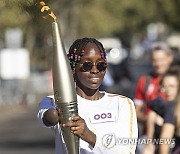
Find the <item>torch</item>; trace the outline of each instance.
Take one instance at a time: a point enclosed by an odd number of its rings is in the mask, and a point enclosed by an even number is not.
[[[60,123],[66,123],[70,120],[72,116],[78,115],[77,100],[77,98],[75,88],[75,84],[73,79],[72,72],[69,61],[67,57],[63,43],[61,37],[60,29],[59,25],[56,20],[54,13],[50,11],[50,9],[44,2],[40,2],[40,3],[43,7],[42,6],[41,12],[47,11],[49,16],[53,17],[54,20],[52,24],[53,40],[53,45],[54,49],[53,54],[53,70],[52,68],[53,74],[53,86],[55,102],[57,106],[60,110],[60,115],[61,115],[60,119]],[[61,124],[61,129],[62,133],[66,146],[68,154],[79,154],[79,137],[71,133],[69,128],[64,128]]]

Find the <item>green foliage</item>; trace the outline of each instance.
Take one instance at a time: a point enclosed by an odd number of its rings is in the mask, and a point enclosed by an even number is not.
[[[89,0],[44,0],[51,8],[55,13],[61,25],[61,30],[63,34],[63,39],[71,42],[75,39],[79,37],[86,36],[99,38],[100,37],[111,37],[116,36],[121,37],[122,41],[124,39],[128,42],[130,42],[132,36],[136,33],[144,33],[148,24],[154,22],[161,22],[165,24],[172,30],[180,31],[180,20],[179,16],[180,12],[179,5],[180,7],[180,0]],[[0,0],[0,30],[2,35],[6,28],[13,27],[21,27],[24,32],[25,36],[25,45],[30,51],[32,56],[32,60],[35,65],[39,64],[39,61],[47,61],[51,48],[49,41],[51,37],[51,21],[42,19],[42,15],[40,11],[39,0]],[[45,66],[43,63],[40,65]]]
[[[64,28],[62,33],[66,33],[72,25],[76,25],[77,36],[89,35],[97,37],[101,37],[112,36],[116,32],[130,31],[128,33],[140,32],[145,29],[148,24],[152,22],[160,21],[164,23],[177,30],[180,30],[180,20],[178,16],[180,12],[179,5],[180,7],[180,1],[174,0],[168,1],[170,0],[150,0],[146,1],[142,0],[115,0],[111,1],[107,0],[93,0],[89,1],[85,0],[78,0],[74,1],[68,0],[57,1],[53,0],[46,0],[45,2],[50,5],[60,19]],[[40,11],[39,0],[28,0],[24,1],[20,0],[0,0],[0,28],[14,27],[18,26],[23,27],[31,27],[31,26],[35,29],[44,31],[49,25],[44,24]],[[36,6],[34,2],[37,2]]]
[[[24,14],[21,9],[21,5],[20,1],[14,0],[9,1],[5,0],[1,0],[0,3],[0,27],[1,29],[9,27],[15,27],[20,26],[24,24],[25,24],[28,19],[25,12]]]

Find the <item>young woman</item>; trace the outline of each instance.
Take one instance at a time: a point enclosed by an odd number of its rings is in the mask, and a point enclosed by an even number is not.
[[[164,117],[164,123],[162,127],[160,139],[170,139],[174,138],[175,143],[175,147],[171,147],[171,145],[167,144],[160,144],[160,154],[169,154],[170,150],[172,154],[179,154],[180,152],[180,113],[179,115],[180,109],[180,75],[179,66],[177,66],[177,69],[170,72],[165,76],[164,77],[163,83],[163,87],[167,96],[172,102],[167,105],[166,110]]]
[[[65,154],[67,153],[63,141],[63,139],[60,135],[60,129],[59,125],[63,125],[63,127],[69,127],[72,133],[80,137],[80,154],[88,154],[92,153],[97,154],[102,154],[135,153],[136,143],[129,144],[124,142],[120,142],[122,138],[127,141],[127,139],[133,139],[137,138],[137,122],[134,104],[129,98],[120,95],[107,93],[102,91],[99,91],[99,87],[101,84],[105,74],[107,65],[106,54],[103,46],[100,42],[95,39],[91,38],[83,38],[75,41],[70,48],[68,55],[76,84],[77,99],[78,103],[78,108],[79,116],[72,117],[72,120],[76,120],[78,122],[73,122],[70,120],[67,124],[62,124],[58,123],[59,119],[59,114],[57,110],[52,97],[47,97],[40,103],[38,115],[39,120],[42,125],[49,127],[53,127],[55,134],[56,154],[60,153]],[[105,138],[109,136],[110,134],[112,140],[106,140]]]
[[[152,110],[149,114],[147,120],[147,135],[148,139],[154,139],[159,140],[160,138],[161,129],[164,121],[164,118],[167,106],[168,107],[173,106],[173,102],[176,98],[178,95],[178,87],[179,83],[178,70],[175,68],[177,67],[173,67],[169,69],[167,73],[163,75],[161,80],[160,84],[162,88],[161,89],[165,94],[167,99],[166,101],[160,97],[157,98],[151,102],[150,101],[150,106]],[[151,142],[150,143],[146,145],[145,149],[143,150],[143,154],[158,154],[159,152],[159,146],[157,143],[156,145]]]

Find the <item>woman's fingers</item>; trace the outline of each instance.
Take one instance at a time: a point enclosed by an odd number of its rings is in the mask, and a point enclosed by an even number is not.
[[[68,122],[64,124],[63,123],[63,127],[76,127],[77,125],[77,123],[72,121],[70,121]]]
[[[75,116],[73,117],[72,117],[70,121],[64,124],[63,123],[63,127],[69,127],[69,128],[71,132],[72,133],[76,135],[82,139],[86,141],[91,143],[94,147],[96,140],[96,135],[89,130],[84,119],[83,119],[79,116]]]
[[[63,127],[69,127],[71,132],[72,133],[78,135],[79,131],[81,131],[81,129],[80,125],[77,125],[77,122],[69,122],[65,124],[63,124]]]
[[[71,132],[74,134],[78,135],[82,132],[84,131],[86,125],[85,124],[84,118],[83,120],[80,116],[74,116],[70,119],[72,120],[68,122],[64,124],[63,123],[63,127],[69,127]]]
[[[76,126],[78,127],[71,127],[70,129],[73,134],[78,134],[78,133],[80,129],[80,127]]]
[[[70,121],[64,124],[63,123],[63,127],[71,127],[80,125],[84,120],[79,116],[73,116]]]
[[[73,121],[77,121],[81,119],[83,119],[79,116],[74,116],[70,119]]]

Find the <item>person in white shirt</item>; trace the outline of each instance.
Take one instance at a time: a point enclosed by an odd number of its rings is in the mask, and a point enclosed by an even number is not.
[[[103,46],[100,42],[93,38],[83,38],[75,41],[70,48],[68,56],[71,66],[76,84],[77,99],[78,107],[78,116],[72,117],[70,121],[65,124],[59,123],[59,111],[56,106],[53,96],[48,96],[43,99],[39,106],[38,117],[39,120],[42,125],[54,129],[55,135],[55,148],[56,154],[67,154],[66,147],[61,133],[60,124],[64,127],[69,127],[72,133],[76,135],[80,138],[80,154],[134,154],[136,147],[136,139],[138,138],[137,121],[135,109],[134,104],[129,98],[120,95],[107,93],[108,92],[99,91],[99,87],[101,84],[103,79],[106,72],[107,63],[105,50]]]

